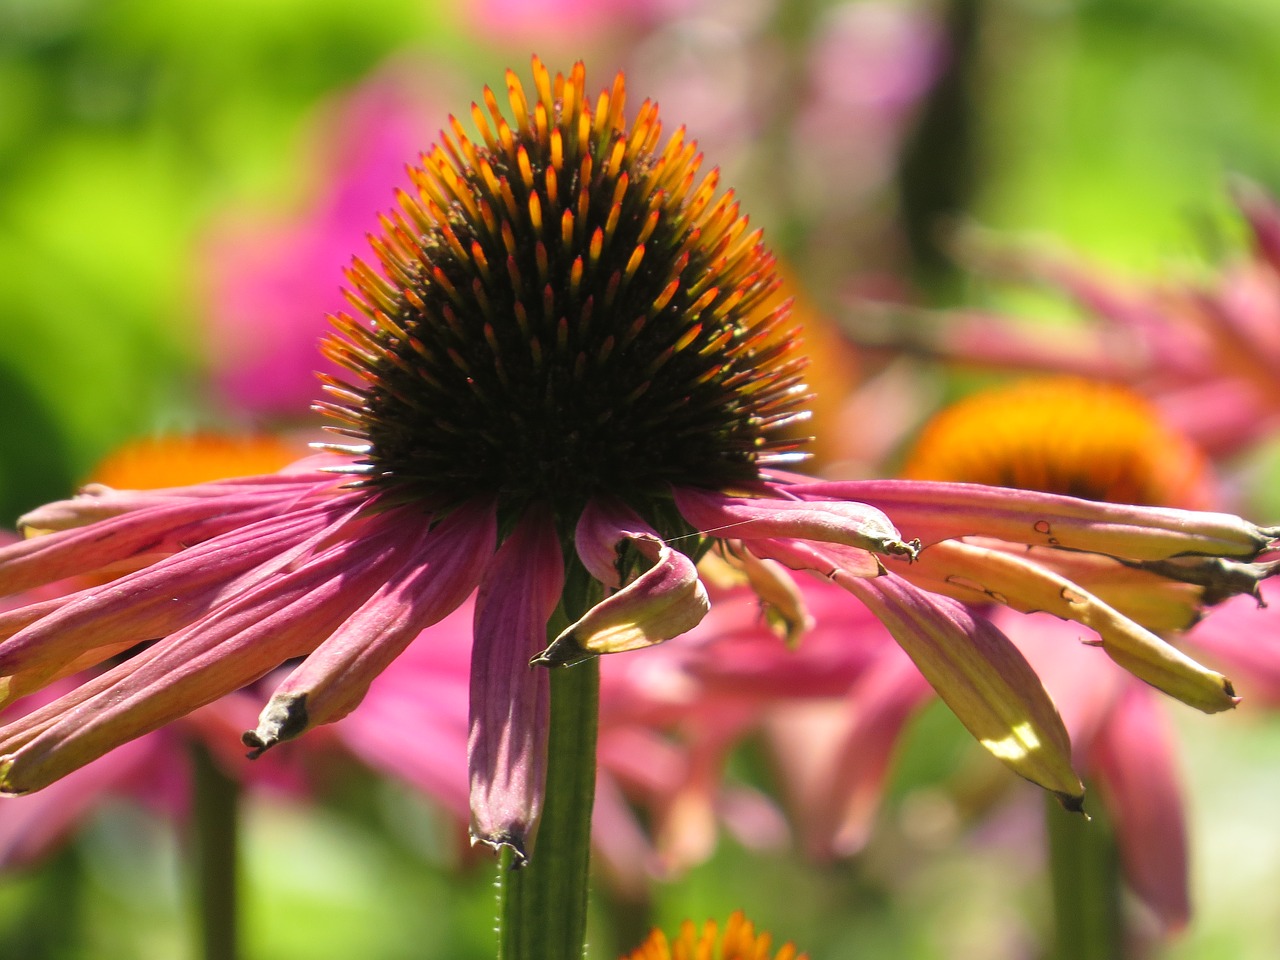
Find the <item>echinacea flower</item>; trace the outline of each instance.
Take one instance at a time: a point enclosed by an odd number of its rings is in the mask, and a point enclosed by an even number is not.
[[[794,943],[784,943],[775,955],[772,951],[772,936],[767,933],[756,933],[754,926],[741,911],[736,911],[729,918],[725,925],[722,939],[717,922],[707,920],[700,929],[688,919],[681,926],[679,936],[670,941],[661,930],[655,929],[644,943],[622,960],[807,960],[808,954],[798,953]]]
[[[1217,494],[1206,454],[1167,424],[1153,404],[1124,387],[1069,377],[1040,377],[981,390],[942,410],[924,427],[903,469],[906,475],[1023,487],[1049,492],[1068,492],[1091,499],[1206,508]],[[1038,612],[1023,616],[1005,608],[992,616],[1034,665],[1064,715],[1081,772],[1096,782],[1114,828],[1125,877],[1168,933],[1182,929],[1190,917],[1187,838],[1172,726],[1159,708],[1154,691],[1109,664],[1100,669],[1081,640],[1078,627]],[[1272,616],[1267,631],[1247,631],[1251,660],[1227,659],[1248,696],[1257,663],[1272,677],[1280,667],[1280,625]],[[1162,625],[1159,632],[1218,661],[1213,644],[1199,642],[1192,618]],[[1127,571],[1117,570],[1097,590],[1113,592],[1113,602],[1123,603]],[[1239,613],[1220,611],[1201,626],[1230,630]],[[958,583],[957,589],[979,604],[991,601],[975,585]],[[1191,594],[1202,588],[1188,582],[1182,587]]]
[[[957,310],[940,315],[916,314],[910,324],[898,319],[882,339],[890,344],[960,362],[1009,371],[1070,374],[1129,386],[1158,406],[1167,421],[1216,458],[1237,454],[1280,430],[1280,204],[1259,186],[1237,179],[1234,192],[1251,248],[1222,265],[1215,277],[1166,276],[1145,280],[1119,277],[1080,256],[1051,248],[997,239],[972,229],[960,235],[957,250],[977,272],[1025,284],[1034,283],[1066,296],[1079,310],[1070,327],[1025,316],[974,309]],[[856,339],[869,335],[857,321],[849,326]]]
[[[933,588],[994,564],[1010,602],[1020,603],[1062,578],[1035,558],[988,550],[979,558],[954,538],[975,534],[1038,547],[1050,558],[1121,556],[1149,574],[1142,599],[1165,601],[1165,560],[1191,555],[1176,573],[1214,582],[1220,594],[1254,589],[1252,561],[1278,533],[1227,515],[1090,503],[1072,498],[967,485],[884,481],[817,484],[778,471],[802,456],[787,428],[804,417],[803,360],[780,307],[765,306],[777,283],[771,256],[712,172],[699,180],[700,155],[681,129],[663,143],[656,105],[647,101],[626,124],[622,75],[591,103],[582,65],[554,76],[535,58],[532,95],[508,72],[509,121],[490,90],[470,113],[480,136],[471,140],[457,120],[411,174],[418,195],[403,194],[373,244],[382,272],[355,260],[349,298],[362,319],[340,314],[322,351],[347,371],[346,379],[325,376],[325,411],[344,441],[279,473],[152,491],[94,489],[26,515],[24,529],[48,532],[0,552],[0,589],[7,592],[122,565],[136,568],[117,580],[0,615],[0,689],[8,700],[130,649],[133,656],[0,730],[0,790],[19,794],[45,785],[107,751],[300,657],[245,738],[255,754],[354,710],[375,678],[421,633],[477,591],[471,664],[469,754],[473,837],[522,856],[542,804],[549,694],[546,667],[655,644],[688,631],[709,606],[693,561],[715,548],[750,572],[761,558],[820,574],[855,594],[878,616],[973,733],[1010,766],[1078,807],[1081,793],[1060,719],[1028,664],[992,625]],[[1204,711],[1235,704],[1228,680],[1192,662],[1126,617],[1083,605],[1109,656]],[[899,534],[895,521],[930,544],[943,565],[917,571],[918,545]],[[547,644],[553,613],[569,624]]]

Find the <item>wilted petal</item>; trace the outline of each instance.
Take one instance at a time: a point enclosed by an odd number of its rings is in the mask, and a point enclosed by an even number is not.
[[[1231,514],[1113,504],[1018,489],[949,482],[891,480],[800,483],[786,488],[797,495],[823,504],[831,497],[843,497],[872,505],[892,516],[897,524],[928,543],[968,536],[989,536],[1016,543],[1084,550],[1134,560],[1160,560],[1188,553],[1252,559],[1280,535],[1280,528],[1261,528]]]
[[[740,539],[748,542],[759,539],[790,538],[837,543],[887,555],[913,557],[917,547],[903,541],[895,526],[883,512],[864,503],[841,500],[792,500],[757,498],[733,498],[722,494],[677,486],[674,491],[677,507],[686,520],[703,532],[725,539]]]
[[[547,671],[531,668],[528,661],[545,645],[546,626],[560,598],[563,581],[563,561],[555,528],[549,517],[533,509],[525,515],[499,549],[478,590],[471,675],[469,755],[473,839],[496,849],[510,846],[519,861],[525,860],[529,833],[540,811],[544,787],[549,710],[549,683]]]
[[[1140,898],[1152,907],[1170,934],[1185,928],[1190,916],[1188,884],[1188,845],[1183,802],[1176,769],[1173,731],[1151,695],[1143,688],[1133,684],[1116,703],[1090,749],[1089,758],[1112,819],[1126,877]]]
[[[1081,810],[1084,788],[1071,766],[1069,737],[1059,715],[1038,678],[1016,647],[988,622],[975,616],[960,602],[922,592],[891,573],[878,579],[851,579],[842,585],[861,599],[885,625],[939,695],[983,746],[1018,774],[1056,794],[1067,809]]]
[[[281,683],[262,712],[257,729],[244,737],[258,754],[281,740],[296,737],[310,727],[339,720],[361,703],[371,682],[426,628],[457,608],[475,588],[492,555],[496,536],[496,518],[492,503],[461,506],[429,530],[424,524],[422,536],[407,551],[406,563],[358,610]]]
[[[1108,656],[1131,673],[1185,703],[1209,713],[1232,708],[1238,701],[1227,678],[1198,664],[1164,640],[1125,617],[1072,582],[1021,557],[967,543],[945,542],[927,547],[908,576],[926,577],[938,584],[937,589],[973,602],[993,600],[1025,613],[1043,611],[1082,624],[1097,633]]]
[[[760,601],[766,620],[774,630],[790,646],[795,646],[814,625],[814,621],[807,608],[803,594],[783,564],[773,559],[756,557],[750,550],[744,550],[741,558],[750,586]]]

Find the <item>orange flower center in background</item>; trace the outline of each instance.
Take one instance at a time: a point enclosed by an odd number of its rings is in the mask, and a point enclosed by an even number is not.
[[[747,920],[740,910],[731,915],[725,926],[723,939],[717,948],[718,926],[715,921],[707,920],[700,932],[692,921],[685,921],[677,938],[672,942],[659,930],[654,930],[646,941],[623,960],[808,960],[808,954],[798,954],[794,945],[789,942],[783,945],[775,955],[770,953],[771,937],[768,933],[756,934],[753,924]]]
[[[1213,506],[1211,474],[1205,457],[1195,445],[1164,423],[1157,412],[1145,399],[1122,387],[1068,376],[1023,381],[977,392],[944,409],[925,425],[902,470],[909,478],[969,482],[1063,494],[1091,500],[1200,509]]]
[[[92,473],[91,480],[116,489],[156,489],[197,484],[222,479],[273,473],[308,453],[304,446],[266,435],[228,436],[208,434],[159,437],[129,442],[106,457]]]

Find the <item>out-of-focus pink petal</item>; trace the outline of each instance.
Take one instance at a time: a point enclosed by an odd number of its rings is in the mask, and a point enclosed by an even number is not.
[[[1185,635],[1185,642],[1204,654],[1205,659],[1231,671],[1247,704],[1259,703],[1272,707],[1280,706],[1280,633],[1277,629],[1276,607],[1280,607],[1280,582],[1268,580],[1261,584],[1261,597],[1268,606],[1262,606],[1251,597],[1239,596],[1224,602]]]
[[[0,871],[27,866],[45,857],[79,826],[106,795],[121,791],[139,780],[145,768],[154,761],[157,747],[163,742],[153,735],[124,744],[107,757],[100,758],[32,795],[19,797],[0,797]]]
[[[1113,823],[1126,877],[1140,898],[1151,906],[1170,934],[1185,928],[1190,916],[1188,885],[1188,849],[1183,801],[1178,780],[1173,733],[1157,702],[1144,687],[1130,682],[1091,746],[1088,760],[1095,772]]]
[[[832,796],[836,807],[830,845],[836,855],[850,855],[859,852],[867,841],[880,805],[891,764],[907,723],[932,695],[932,688],[907,658],[890,653],[869,669],[848,692],[852,722],[844,737],[838,739]]]
[[[547,672],[528,663],[545,644],[546,626],[560,598],[564,575],[559,543],[551,518],[536,508],[528,510],[499,549],[480,586],[476,609],[470,692],[470,731],[468,745],[471,791],[472,837],[496,850],[510,846],[518,859],[526,859],[530,832],[540,812],[544,786],[549,712],[549,682]]]

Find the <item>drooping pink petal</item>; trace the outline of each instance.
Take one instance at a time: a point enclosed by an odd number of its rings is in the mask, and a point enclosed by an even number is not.
[[[278,686],[251,736],[254,748],[261,752],[280,740],[297,736],[310,727],[342,719],[361,702],[374,678],[381,674],[421,631],[457,608],[478,585],[483,571],[492,558],[496,536],[495,506],[487,501],[460,506],[432,528],[424,525],[420,536],[408,548],[405,562],[366,602]]]
[[[266,579],[294,559],[321,531],[337,529],[352,515],[352,503],[339,499],[309,510],[302,510],[260,521],[203,542],[135,572],[61,598],[58,609],[0,643],[0,676],[38,670],[46,677],[89,651],[138,643],[170,634],[198,617],[223,596],[241,593]],[[20,622],[18,612],[7,619]],[[10,696],[23,692],[11,689]]]
[[[540,811],[544,786],[549,712],[549,682],[547,672],[528,663],[546,644],[546,626],[560,598],[564,576],[559,542],[551,518],[535,507],[528,510],[499,549],[478,590],[472,659],[468,755],[471,789],[472,837],[496,849],[511,847],[518,860],[526,859],[530,833]]]
[[[1169,934],[1184,929],[1191,915],[1188,881],[1188,844],[1182,795],[1178,780],[1173,731],[1154,698],[1143,686],[1131,682],[1114,706],[1090,748],[1088,760],[1095,772],[1114,826],[1125,874],[1138,896],[1154,910]]]
[[[0,790],[15,794],[37,789],[132,738],[157,728],[260,677],[286,659],[305,654],[352,613],[402,561],[404,541],[413,537],[413,527],[401,517],[384,515],[367,520],[368,528],[360,538],[327,546],[309,560],[230,601],[56,701],[0,728]]]
[[[1068,809],[1081,809],[1084,788],[1071,765],[1070,739],[1060,717],[1038,678],[1016,647],[987,621],[976,616],[959,602],[921,591],[893,574],[874,579],[851,579],[843,586],[862,600],[886,626],[939,695],[985,748],[1017,773],[1057,795]]]
[[[969,536],[989,536],[1016,543],[1079,549],[1134,560],[1161,560],[1189,553],[1252,559],[1280,535],[1280,528],[1260,528],[1234,515],[1114,504],[1026,490],[949,482],[897,480],[871,480],[803,483],[786,488],[793,494],[825,504],[829,498],[844,498],[869,504],[892,516],[895,524],[926,543]]]

